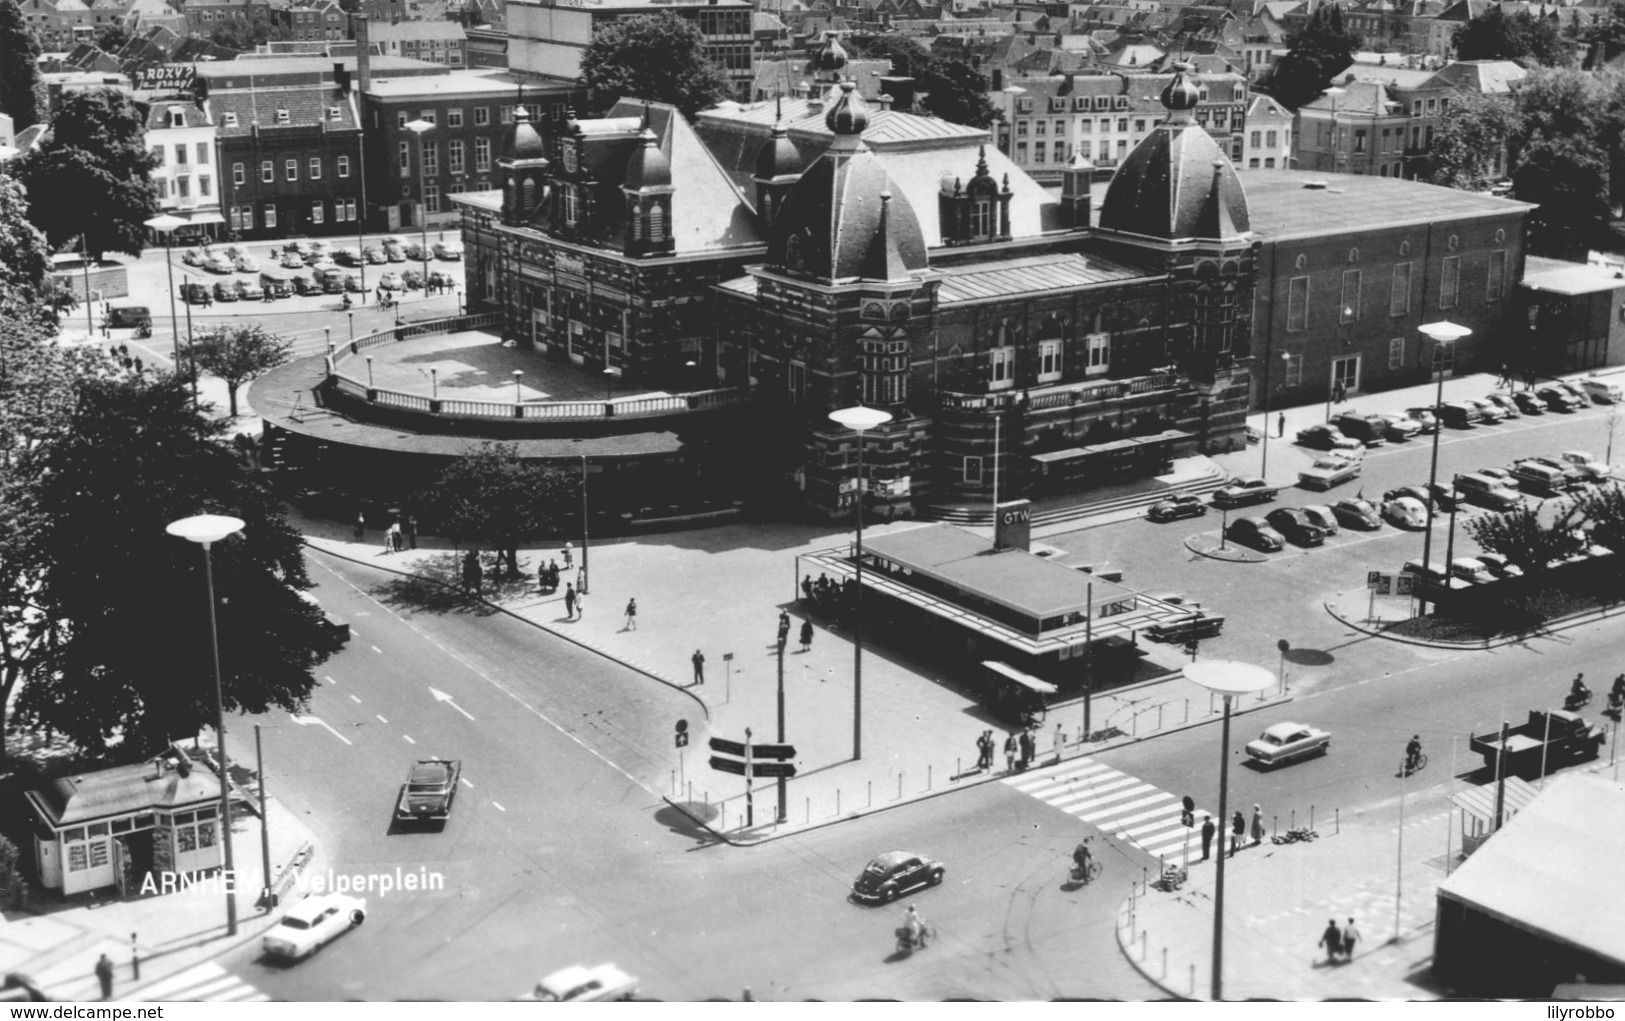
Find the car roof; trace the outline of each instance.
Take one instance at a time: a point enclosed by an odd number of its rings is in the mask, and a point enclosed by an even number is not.
[[[1413,507],[1418,510],[1425,512],[1425,508],[1420,501],[1415,497],[1406,495],[1395,498],[1391,502],[1407,508]]]
[[[1267,728],[1263,733],[1277,737],[1284,737],[1301,730],[1311,729],[1306,725],[1287,721],[1283,721]]]
[[[285,913],[284,918],[295,918],[308,922],[312,922],[323,912],[332,907],[336,906],[340,895],[336,893],[322,893],[309,896],[300,901]]]

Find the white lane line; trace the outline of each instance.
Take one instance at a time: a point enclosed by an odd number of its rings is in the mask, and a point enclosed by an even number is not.
[[[1010,785],[1023,792],[1042,799],[1045,791],[1074,788],[1080,781],[1089,782],[1103,773],[1117,773],[1103,764],[1093,764],[1089,768],[1054,777],[1044,781]]]
[[[352,745],[353,743],[320,718],[312,715],[302,715],[290,714],[290,719],[295,723],[301,726],[313,724],[321,726],[347,745]]]
[[[375,714],[376,718],[382,723],[387,724],[388,720],[383,716],[379,714]]]
[[[1006,779],[1006,784],[1024,792],[1030,792],[1048,785],[1067,782],[1079,777],[1110,768],[1101,763],[1090,761],[1085,761],[1074,764],[1067,769],[1045,774],[1021,776]]]
[[[404,740],[409,743],[415,745],[417,742],[409,735],[402,735]]]
[[[349,698],[356,704],[361,704],[362,700],[358,697],[352,694],[349,694]]]
[[[506,812],[507,810],[499,803],[495,801],[492,801],[491,804],[500,811]]]
[[[1124,788],[1143,783],[1135,778],[1120,774],[1112,779],[1051,797],[1039,799],[1058,807],[1069,804],[1114,794]]]
[[[1116,819],[1121,813],[1145,807],[1165,798],[1173,797],[1163,790],[1152,796],[1138,800],[1118,805],[1099,811],[1092,811],[1087,814],[1072,813],[1084,821],[1094,823],[1100,819],[1115,825]]]
[[[330,676],[324,675],[324,679],[328,684],[333,685],[337,685],[338,682]]]
[[[474,785],[465,777],[460,777],[460,783],[468,788],[473,789]]]
[[[382,651],[379,647],[375,645],[371,645],[372,650],[376,653],[382,655]]]

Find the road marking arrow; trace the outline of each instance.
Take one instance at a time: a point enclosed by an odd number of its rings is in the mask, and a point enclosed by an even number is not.
[[[437,701],[447,703],[451,707],[463,715],[470,721],[475,721],[474,717],[455,703],[452,696],[435,688],[430,687],[430,691],[432,695]]]
[[[320,718],[315,716],[303,716],[290,714],[290,718],[297,724],[303,726],[315,724],[325,729],[347,745],[353,745],[353,743]]]

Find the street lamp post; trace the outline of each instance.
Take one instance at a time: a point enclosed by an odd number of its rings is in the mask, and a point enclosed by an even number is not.
[[[432,390],[432,399],[438,401],[438,392],[437,367],[430,366]]]
[[[864,479],[863,460],[865,432],[891,422],[893,415],[882,410],[859,405],[831,412],[828,416],[832,422],[857,432],[857,469],[855,495],[856,511],[856,540],[854,612],[854,655],[853,760],[861,759],[862,744],[861,735],[863,615],[862,610],[863,586],[863,513]]]
[[[589,538],[588,468],[587,457],[584,453],[581,457],[582,524],[582,564],[578,579],[578,591],[583,594],[587,593],[589,580],[588,561],[590,545]]]
[[[166,241],[166,261],[169,289],[169,299],[171,307],[173,352],[175,370],[179,370],[179,342],[178,315],[175,302],[175,291],[173,277],[172,248],[172,232],[190,221],[168,214],[163,214],[144,221],[144,225],[163,234]],[[90,298],[87,291],[87,303]]]
[[[521,378],[524,374],[522,370],[512,370],[512,375],[515,387],[515,398],[516,404],[521,403]]]
[[[1422,325],[1418,329],[1434,342],[1435,348],[1430,354],[1436,364],[1438,378],[1435,407],[1443,407],[1444,360],[1439,356],[1445,346],[1472,334],[1472,329],[1444,320],[1436,322]],[[1436,412],[1437,423],[1433,437],[1429,481],[1429,492],[1430,498],[1427,502],[1427,525],[1424,535],[1423,563],[1426,567],[1430,562],[1435,500],[1431,498],[1436,483],[1439,445],[1443,422],[1438,412]]]
[[[1222,1001],[1222,963],[1224,888],[1226,854],[1223,839],[1229,826],[1228,811],[1228,762],[1230,755],[1230,719],[1233,698],[1263,691],[1274,685],[1276,680],[1267,669],[1238,661],[1210,660],[1202,663],[1193,662],[1184,668],[1184,676],[1198,685],[1221,695],[1224,703],[1219,788],[1219,831],[1221,838],[1216,869],[1212,949],[1211,1000]]]
[[[431,122],[420,118],[407,123],[405,127],[415,133],[418,138],[419,187],[420,195],[419,207],[420,233],[420,254],[422,258],[422,285],[426,296],[428,292],[428,261],[429,253],[427,243],[427,197],[425,185],[426,162],[424,158],[424,132],[431,130],[436,126]]]
[[[1267,462],[1271,423],[1269,419],[1270,411],[1270,360],[1265,358],[1265,372],[1263,384],[1263,425],[1261,441],[1261,458],[1260,477],[1267,478]],[[1292,355],[1286,352],[1281,352],[1280,357],[1283,363],[1283,372]]]
[[[167,533],[201,545],[204,556],[214,677],[216,724],[221,786],[220,807],[221,841],[223,845],[228,936],[235,936],[237,931],[234,858],[231,840],[231,819],[229,795],[229,761],[227,753],[218,635],[210,549],[212,544],[243,530],[245,523],[236,517],[212,515],[198,515],[173,522],[166,527]]]

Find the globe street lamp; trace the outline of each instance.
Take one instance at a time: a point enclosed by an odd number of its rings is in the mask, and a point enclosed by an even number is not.
[[[1184,677],[1211,691],[1222,695],[1224,704],[1219,781],[1219,829],[1220,841],[1215,884],[1212,950],[1211,999],[1216,1002],[1222,1000],[1222,961],[1224,888],[1226,855],[1223,839],[1228,827],[1228,762],[1230,755],[1230,723],[1232,699],[1251,693],[1263,691],[1276,684],[1276,678],[1265,668],[1237,661],[1211,660],[1203,662],[1192,662],[1183,668]]]
[[[1472,334],[1472,329],[1447,321],[1440,321],[1418,326],[1419,331],[1434,341],[1434,350],[1429,354],[1438,375],[1435,409],[1443,408],[1444,361],[1442,355],[1455,342]],[[1442,412],[1436,410],[1435,416],[1438,420],[1433,436],[1429,481],[1429,492],[1430,498],[1427,502],[1427,525],[1424,535],[1423,568],[1431,563],[1430,557],[1436,499],[1432,499],[1436,483],[1439,445],[1443,425]]]
[[[418,136],[419,161],[420,211],[419,215],[421,236],[420,243],[420,254],[422,258],[422,284],[426,296],[428,292],[428,253],[426,223],[427,211],[427,196],[425,186],[425,178],[426,162],[424,158],[424,146],[423,133],[435,127],[434,123],[420,118],[409,122],[404,126]]]
[[[515,398],[516,404],[521,403],[521,378],[524,374],[522,370],[512,370],[512,375],[515,387]]]
[[[175,369],[179,370],[178,323],[178,316],[176,308],[172,258],[172,234],[174,230],[190,222],[170,214],[162,214],[144,221],[144,225],[163,234],[166,242],[166,262],[168,277],[172,324],[172,334]],[[88,304],[89,298],[88,291],[86,297]]]
[[[863,562],[864,432],[890,422],[894,416],[885,411],[860,405],[831,412],[828,417],[833,422],[857,433],[857,467],[855,497],[856,503],[856,564],[854,606],[854,657],[853,760],[861,760],[861,679],[863,628],[862,602],[863,590],[862,576]]]
[[[234,858],[231,840],[231,817],[229,795],[229,760],[227,755],[219,649],[212,570],[211,545],[242,530],[246,526],[242,520],[234,517],[213,515],[199,515],[172,522],[165,529],[170,534],[202,545],[204,556],[214,677],[216,724],[221,786],[220,807],[221,839],[223,845],[227,919],[227,936],[235,936],[237,931]]]

